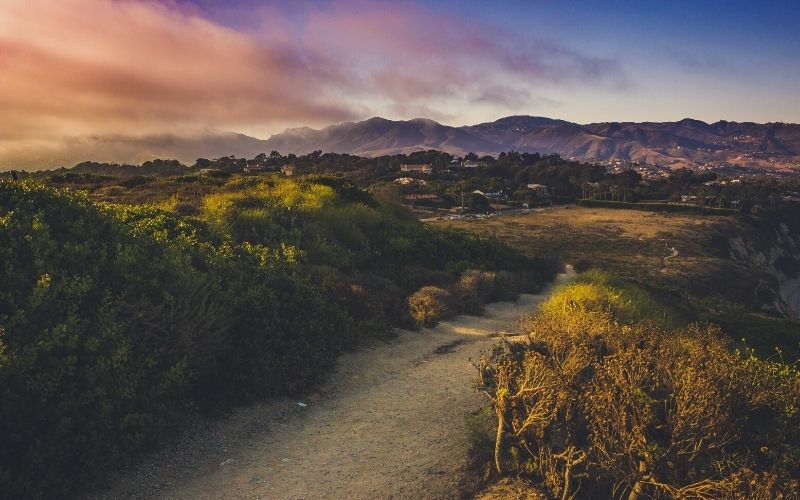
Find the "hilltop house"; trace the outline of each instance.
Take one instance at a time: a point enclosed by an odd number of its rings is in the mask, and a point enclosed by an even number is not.
[[[527,189],[532,191],[538,196],[545,196],[549,195],[549,190],[547,186],[540,184],[527,184]]]
[[[246,173],[255,173],[268,171],[269,167],[266,165],[260,164],[252,160],[248,160],[247,164],[244,166],[243,171]]]
[[[401,164],[400,169],[401,172],[412,173],[417,173],[426,175],[430,175],[432,172],[432,166],[429,164]]]
[[[432,194],[412,194],[404,197],[405,204],[412,206],[421,206],[438,207],[442,205],[444,200],[440,197],[436,195]]]
[[[480,167],[484,167],[486,166],[486,162],[482,161],[466,160],[461,163],[462,168],[467,169],[474,169]]]
[[[485,192],[475,189],[477,190],[472,191],[472,194],[480,195],[483,196],[491,201],[497,202],[502,201],[507,201],[508,197],[506,193],[502,191],[492,192]]]
[[[524,196],[525,204],[529,207],[533,205],[552,204],[552,197],[549,188],[541,184],[531,183],[526,185],[529,193]]]
[[[425,180],[420,179],[416,179],[409,177],[401,177],[394,180],[393,182],[403,185],[410,185],[412,184],[423,185],[423,186],[427,184]]]

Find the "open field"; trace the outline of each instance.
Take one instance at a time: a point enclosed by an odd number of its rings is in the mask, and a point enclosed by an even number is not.
[[[576,264],[580,261],[609,270],[622,277],[643,281],[665,282],[680,279],[694,279],[707,268],[719,266],[721,259],[718,246],[727,221],[695,215],[661,214],[650,212],[569,206],[515,216],[483,219],[463,219],[436,223],[480,233],[493,235],[529,254],[555,256],[566,262]],[[671,247],[676,248],[681,257],[670,260],[665,266],[664,258],[671,254]]]
[[[670,304],[688,321],[710,321],[719,323],[728,334],[738,340],[744,337],[748,345],[757,347],[762,353],[774,353],[774,347],[780,347],[791,359],[799,355],[800,323],[765,310],[761,296],[765,278],[757,273],[752,265],[731,258],[731,240],[737,238],[764,243],[751,219],[683,214],[667,214],[628,210],[569,206],[507,217],[434,221],[433,225],[458,228],[484,235],[492,235],[529,255],[546,256],[576,265],[578,269],[597,267],[640,285],[660,300]]]

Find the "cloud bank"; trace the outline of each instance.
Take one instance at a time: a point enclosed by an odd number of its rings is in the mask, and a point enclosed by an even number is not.
[[[71,137],[106,135],[196,134],[213,130],[272,130],[289,125],[321,125],[379,114],[402,114],[404,110],[429,110],[433,118],[460,118],[460,110],[473,105],[495,107],[498,115],[538,100],[538,89],[556,85],[625,85],[617,62],[589,57],[563,47],[411,3],[382,4],[354,2],[303,4],[298,2],[239,7],[242,23],[216,21],[215,15],[188,2],[138,0],[5,0],[0,3],[0,160],[5,150],[52,146]]]

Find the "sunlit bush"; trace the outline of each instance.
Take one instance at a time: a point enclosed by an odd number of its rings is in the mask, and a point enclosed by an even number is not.
[[[440,320],[449,318],[457,313],[457,302],[454,296],[448,291],[438,287],[431,286],[427,286],[412,294],[408,299],[410,314],[418,327],[431,326]]]
[[[4,264],[0,285],[0,324],[3,345],[0,363],[0,416],[5,430],[0,437],[0,475],[4,494],[26,497],[55,488],[65,488],[87,476],[89,468],[101,468],[146,443],[192,407],[205,407],[222,400],[299,390],[321,377],[353,334],[353,320],[335,303],[334,278],[299,268],[296,248],[281,242],[272,247],[250,244],[234,245],[217,238],[205,222],[152,207],[94,205],[81,196],[25,183],[0,185],[0,255]]]
[[[168,198],[161,207],[94,204],[86,196],[26,182],[0,182],[0,423],[0,496],[16,498],[63,495],[121,461],[194,412],[265,396],[303,391],[323,377],[344,348],[355,345],[364,335],[385,335],[389,324],[406,325],[410,316],[407,298],[421,283],[452,282],[466,268],[529,271],[541,284],[553,270],[492,241],[428,228],[396,208],[381,205],[344,179],[291,179],[269,176],[231,179],[203,200],[200,211],[180,209],[180,197]],[[430,318],[454,311],[446,292],[431,304]]]
[[[670,330],[645,318],[635,310],[648,302],[643,292],[615,287],[609,276],[596,275],[558,291],[524,326],[528,338],[523,342],[500,345],[480,360],[480,385],[492,399],[496,417],[494,468],[503,474],[522,474],[542,481],[556,497],[701,498],[756,498],[795,497],[798,493],[796,475],[800,462],[800,374],[794,366],[758,359],[750,352],[734,352],[725,337],[715,327],[692,325]]]
[[[514,300],[518,294],[518,287],[514,276],[506,271],[483,271],[471,269],[464,272],[452,286],[451,291],[464,311],[472,313],[480,313],[484,305],[492,301],[503,300]]]

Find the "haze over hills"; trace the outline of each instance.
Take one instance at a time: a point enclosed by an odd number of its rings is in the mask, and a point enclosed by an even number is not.
[[[185,137],[177,135],[152,135],[140,137],[118,136],[85,137],[69,139],[59,144],[43,148],[32,147],[20,148],[0,154],[0,170],[16,169],[33,170],[56,168],[61,166],[70,167],[84,161],[94,161],[105,163],[138,164],[155,159],[177,159],[185,164],[193,164],[197,158],[216,158],[233,154],[239,157],[253,157],[266,149],[265,141],[242,134],[230,133],[210,133],[191,137]]]
[[[316,150],[372,156],[436,149],[460,156],[472,151],[480,155],[512,150],[524,152],[557,153],[564,157],[603,162],[614,160],[659,164],[692,165],[729,163],[742,165],[800,167],[800,125],[776,123],[764,124],[728,122],[722,121],[712,124],[690,119],[675,122],[653,123],[599,123],[582,125],[561,120],[527,116],[510,116],[491,122],[461,127],[450,127],[424,118],[398,122],[375,117],[365,121],[344,123],[317,130],[306,128],[288,130],[265,141],[265,145],[280,152],[302,154]]]
[[[0,160],[0,169],[16,168],[31,169],[70,166],[85,160],[126,163],[137,163],[156,158],[175,158],[190,165],[199,157],[212,158],[223,156],[252,157],[261,152],[276,150],[284,154],[303,154],[318,150],[367,156],[377,156],[435,149],[461,156],[471,152],[481,155],[493,155],[505,151],[556,153],[564,157],[598,162],[625,161],[674,166],[727,165],[800,169],[800,125],[779,123],[758,124],[721,121],[712,124],[690,119],[673,122],[615,122],[579,124],[549,118],[526,116],[509,116],[495,121],[468,126],[453,127],[427,119],[396,121],[377,117],[358,122],[347,122],[319,129],[293,128],[263,140],[240,134],[212,134],[191,138],[171,136],[92,138],[71,141],[58,148],[34,154],[22,151]]]

